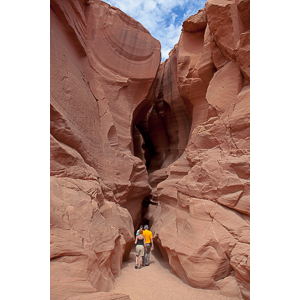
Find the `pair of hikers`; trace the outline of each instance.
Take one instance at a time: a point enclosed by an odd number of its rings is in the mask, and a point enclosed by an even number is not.
[[[154,249],[153,238],[152,233],[149,229],[148,225],[145,225],[143,231],[143,226],[141,225],[139,230],[137,231],[136,236],[135,245],[136,243],[136,263],[135,268],[141,269],[141,265],[145,266],[149,266],[150,255],[150,251]]]

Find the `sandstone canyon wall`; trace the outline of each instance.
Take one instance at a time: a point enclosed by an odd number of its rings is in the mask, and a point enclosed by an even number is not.
[[[141,202],[151,191],[145,164],[133,155],[132,132],[133,114],[140,104],[145,100],[160,63],[160,44],[137,22],[119,10],[101,1],[90,3],[75,0],[51,1],[51,100],[50,107],[51,127],[51,198],[50,202],[51,216],[51,298],[62,299],[82,293],[108,291],[113,288],[114,275],[119,274],[123,258],[129,255],[134,239],[134,227],[138,226],[141,218],[140,213]]]
[[[237,1],[213,0],[207,2],[204,8],[184,22],[181,36],[179,41],[172,51],[168,60],[161,64],[157,82],[162,91],[159,96],[159,87],[153,91],[154,100],[166,103],[164,107],[170,107],[178,128],[171,127],[175,134],[168,134],[170,143],[177,141],[175,149],[170,146],[169,155],[176,150],[176,155],[172,155],[172,163],[162,164],[161,169],[149,175],[151,185],[151,177],[158,182],[154,197],[158,203],[158,208],[152,208],[151,227],[156,240],[174,272],[186,283],[199,288],[220,288],[225,295],[250,299],[250,201],[249,197],[250,187],[250,55],[250,1],[243,0]],[[190,116],[191,122],[190,128],[188,120]]]
[[[51,145],[51,228],[51,299],[74,299],[84,294],[95,296],[113,289],[114,275],[120,274],[122,260],[127,258],[134,242],[134,231],[141,222],[149,222],[159,248],[175,274],[188,284],[198,288],[219,289],[224,295],[249,299],[250,281],[250,172],[250,0],[209,0],[204,8],[184,22],[179,42],[170,53],[169,59],[160,64],[160,45],[143,26],[119,10],[101,1],[51,0]],[[111,299],[127,299],[126,295],[110,293]]]

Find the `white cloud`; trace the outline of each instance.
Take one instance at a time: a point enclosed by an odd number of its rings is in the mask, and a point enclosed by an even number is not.
[[[151,11],[155,9],[157,4],[156,1],[150,0],[148,0],[144,5],[145,11]]]
[[[106,2],[118,8],[139,22],[150,32],[152,36],[160,41],[161,45],[162,60],[168,59],[168,54],[179,40],[182,24],[185,19],[191,15],[197,13],[198,10],[204,7],[205,0],[200,1],[194,0],[120,0],[107,0]]]

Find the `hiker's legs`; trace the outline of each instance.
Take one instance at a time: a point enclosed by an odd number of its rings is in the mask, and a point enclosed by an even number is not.
[[[142,265],[145,266],[145,254],[146,252],[144,247],[144,256],[142,256]]]
[[[150,254],[151,250],[150,252],[151,247],[151,243],[147,243],[146,245],[146,249],[144,250],[146,250],[145,257],[145,264],[148,265],[149,265],[150,258]]]
[[[138,267],[139,259],[140,252],[139,245],[137,245],[136,248],[136,261],[135,268],[137,268]]]
[[[144,255],[144,246],[142,245],[137,245],[136,248],[136,264],[137,262],[139,269],[141,266],[142,262],[142,258]]]
[[[140,256],[139,259],[139,266],[138,266],[140,269],[142,262],[142,256]]]

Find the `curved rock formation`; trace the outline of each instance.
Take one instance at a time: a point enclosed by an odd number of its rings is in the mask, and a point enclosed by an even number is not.
[[[195,288],[219,289],[221,293],[230,297],[250,299],[250,279],[250,107],[250,0],[209,0],[204,8],[184,22],[179,42],[170,53],[168,60],[160,64],[160,45],[143,26],[119,10],[101,1],[67,0],[51,0],[51,145],[51,296],[57,299],[98,299],[113,288],[114,275],[120,274],[122,260],[127,258],[133,245],[134,231],[141,222],[149,222],[157,244],[175,274]],[[127,295],[109,293],[110,299],[129,299]]]
[[[250,216],[250,175],[249,171],[250,155],[250,84],[250,72],[249,47],[250,41],[249,18],[249,0],[237,1],[213,0],[207,2],[204,9],[185,21],[179,42],[171,52],[167,61],[161,65],[158,74],[159,82],[172,74],[173,78],[163,86],[165,92],[162,100],[168,103],[168,95],[172,95],[172,108],[170,113],[179,125],[179,131],[174,125],[170,125],[177,134],[177,142],[175,148],[179,150],[173,161],[166,158],[160,165],[166,166],[167,179],[162,179],[155,189],[156,197],[159,203],[156,211],[152,209],[151,228],[155,235],[155,239],[176,274],[185,282],[194,287],[216,289],[229,296],[249,298],[250,270]],[[192,119],[189,132],[188,122],[183,121],[192,113]],[[178,147],[179,139],[182,143],[183,147]],[[155,102],[160,101],[161,97],[157,96]],[[180,115],[175,109],[180,106]],[[160,143],[160,147],[164,147],[165,143]],[[172,65],[171,70],[165,67]]]
[[[87,292],[108,291],[113,288],[114,275],[119,274],[123,258],[127,258],[134,242],[134,228],[139,225],[141,218],[140,210],[142,201],[151,191],[145,164],[133,154],[132,131],[133,113],[146,98],[160,62],[160,44],[137,22],[119,10],[101,1],[51,0],[51,132],[51,295],[56,299],[66,299],[66,295],[76,296]]]

